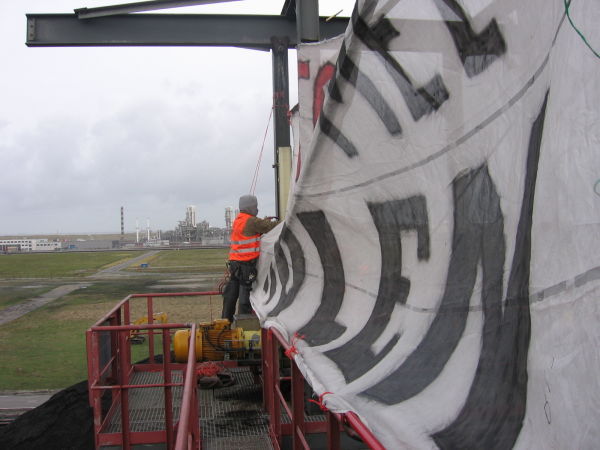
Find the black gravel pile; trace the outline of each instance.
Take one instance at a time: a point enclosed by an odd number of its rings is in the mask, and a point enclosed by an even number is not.
[[[5,450],[94,450],[93,418],[92,411],[88,403],[88,396],[87,381],[82,381],[55,394],[44,404],[21,415],[14,422],[0,428],[0,449]]]

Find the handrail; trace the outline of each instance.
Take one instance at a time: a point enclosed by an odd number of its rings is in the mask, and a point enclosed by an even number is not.
[[[156,297],[169,297],[192,296],[202,296],[217,295],[221,295],[222,293],[218,291],[199,291],[195,292],[187,292],[165,293],[161,293],[139,294],[131,294],[128,296],[132,298],[149,297],[147,296]]]
[[[180,420],[177,430],[177,434],[175,446],[175,450],[183,450],[188,448],[188,441],[190,414],[194,401],[193,390],[196,389],[196,372],[195,368],[196,356],[196,347],[195,343],[196,329],[196,324],[193,323],[190,336],[188,355],[188,362],[186,370],[186,377],[182,400],[182,404],[180,412]]]
[[[343,417],[348,423],[359,435],[365,444],[369,445],[370,448],[374,450],[385,450],[385,448],[377,439],[372,433],[354,412],[350,411],[349,412],[343,413]]]
[[[130,294],[116,304],[109,312],[86,331],[86,345],[88,356],[88,379],[89,401],[94,413],[94,438],[96,449],[106,445],[121,445],[125,450],[138,443],[153,443],[166,442],[168,448],[173,449],[179,436],[180,443],[187,441],[189,448],[199,448],[199,430],[192,427],[197,423],[198,413],[193,406],[197,400],[196,387],[197,379],[194,342],[197,326],[189,323],[157,323],[152,320],[153,300],[158,297],[194,297],[218,295],[217,291],[202,292]],[[129,421],[129,393],[132,389],[163,388],[165,403],[165,430],[143,431],[131,431]],[[187,365],[171,362],[169,357],[170,351],[171,332],[182,329],[192,329],[188,361]],[[148,343],[149,364],[134,364],[131,360],[131,348],[129,340],[131,331],[146,332],[149,336]],[[133,299],[137,301],[147,299],[146,313],[150,323],[135,325],[131,323],[130,313]],[[143,384],[132,383],[129,377],[134,373],[161,371],[164,375],[164,382]],[[184,389],[179,419],[173,417],[173,389],[179,385]],[[161,366],[154,364],[154,335],[162,335],[163,358]],[[121,431],[107,431],[105,427],[109,418],[120,413]],[[184,371],[186,378],[182,383],[174,383],[171,378],[173,370]],[[103,412],[102,403],[103,396],[111,392],[112,404],[108,411]]]
[[[221,295],[220,291],[200,291],[196,292],[187,292],[165,293],[146,293],[130,294],[118,303],[112,309],[92,326],[101,326],[101,324],[107,320],[112,316],[128,301],[133,298],[156,297],[172,297],[195,296],[204,296]]]
[[[101,326],[102,323],[110,319],[110,317],[114,315],[124,304],[130,300],[131,296],[132,295],[129,295],[126,297],[118,303],[106,314],[93,325],[94,326]]]
[[[131,325],[117,325],[97,326],[93,326],[89,329],[92,331],[121,331],[144,330],[162,329],[183,328],[189,328],[190,324],[188,323],[160,323],[158,324],[153,324]]]

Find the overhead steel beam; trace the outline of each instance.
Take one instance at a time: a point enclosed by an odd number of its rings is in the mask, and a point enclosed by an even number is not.
[[[153,11],[159,9],[163,9],[192,6],[237,1],[241,0],[152,0],[147,1],[123,4],[90,8],[85,7],[76,9],[74,11],[78,18],[83,19],[138,12],[149,11]]]
[[[288,120],[287,114],[289,110],[289,85],[288,62],[288,36],[284,37],[272,37],[273,101],[274,141],[274,162],[273,167],[275,171],[275,194],[276,216],[282,219],[280,200],[280,194],[279,189],[281,181],[279,163],[280,165],[279,152],[281,147],[290,147],[290,126]]]
[[[320,28],[318,11],[319,12],[318,0],[303,0],[296,3],[296,11],[297,33],[300,37],[300,42],[304,43],[307,42],[318,42],[320,39]]]
[[[271,47],[271,36],[289,36],[289,48],[295,48],[297,42],[295,21],[282,16],[268,15],[216,15],[194,14],[156,14],[122,15],[83,20],[78,19],[75,14],[27,14],[27,36],[26,45],[31,47],[40,46],[226,46],[269,51]],[[319,18],[320,32],[321,38],[330,38],[344,33],[348,23],[348,18],[335,18],[326,22],[326,18]]]

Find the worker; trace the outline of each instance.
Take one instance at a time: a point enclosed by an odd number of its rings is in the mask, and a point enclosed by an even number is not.
[[[239,213],[234,221],[230,241],[230,248],[228,266],[230,278],[224,289],[222,318],[226,318],[232,323],[238,298],[239,296],[239,314],[248,314],[252,312],[249,298],[252,285],[257,275],[257,261],[260,254],[260,243],[261,235],[273,229],[278,223],[275,218],[269,217],[263,219],[257,218],[258,208],[257,198],[252,195],[242,195],[239,200]]]

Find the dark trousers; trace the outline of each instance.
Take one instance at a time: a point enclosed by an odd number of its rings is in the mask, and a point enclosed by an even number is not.
[[[238,314],[248,314],[252,313],[252,309],[249,298],[252,287],[252,281],[245,279],[244,275],[247,271],[245,270],[249,266],[255,267],[257,260],[246,262],[230,261],[229,266],[230,278],[223,291],[223,305],[222,318],[226,318],[232,323],[237,301],[239,297]]]

